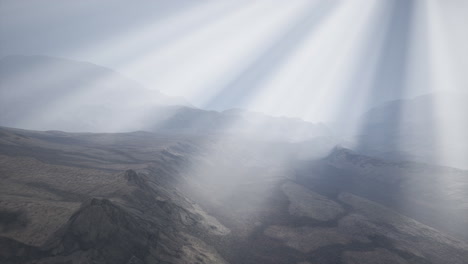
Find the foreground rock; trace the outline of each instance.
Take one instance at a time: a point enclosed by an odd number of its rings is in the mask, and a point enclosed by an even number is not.
[[[68,222],[46,246],[45,250],[49,251],[52,256],[45,259],[44,263],[58,262],[67,260],[76,261],[76,257],[79,251],[79,259],[83,261],[109,263],[157,263],[161,261],[166,261],[170,263],[193,263],[198,260],[203,263],[226,263],[214,250],[198,239],[189,235],[166,226],[160,226],[156,223],[133,215],[124,209],[105,199],[92,199],[84,204],[71,218]]]

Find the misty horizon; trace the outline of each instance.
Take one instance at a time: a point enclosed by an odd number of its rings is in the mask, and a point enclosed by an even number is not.
[[[145,0],[132,3],[123,0],[79,1],[40,0],[36,1],[0,0],[0,262],[8,264],[79,264],[83,263],[116,264],[433,264],[467,264],[468,256],[468,74],[468,2],[461,0],[362,0],[231,1]]]

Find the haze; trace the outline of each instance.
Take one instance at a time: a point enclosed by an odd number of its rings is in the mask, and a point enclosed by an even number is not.
[[[468,259],[468,81],[468,2],[463,0],[299,0],[284,1],[258,0],[218,1],[212,0],[72,1],[46,0],[37,1],[0,0],[0,249],[0,263],[41,263],[184,264],[188,263],[223,264],[376,264],[466,264]]]

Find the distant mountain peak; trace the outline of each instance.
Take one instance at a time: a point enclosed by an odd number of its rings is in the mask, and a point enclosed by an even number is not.
[[[0,110],[0,125],[14,127],[38,130],[51,130],[101,132],[118,132],[136,130],[142,130],[142,120],[146,113],[156,108],[170,105],[191,106],[185,99],[165,95],[154,89],[148,89],[139,83],[114,70],[91,63],[67,59],[44,56],[30,56],[19,55],[5,57],[0,60]]]

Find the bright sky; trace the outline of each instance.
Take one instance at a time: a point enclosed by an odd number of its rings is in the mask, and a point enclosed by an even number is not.
[[[468,33],[468,2],[463,0],[350,0],[342,1],[312,0],[273,1],[269,0],[203,1],[176,0],[166,1],[66,1],[54,0],[32,1],[0,0],[0,57],[16,54],[56,56],[90,62],[112,68],[138,81],[150,89],[156,89],[168,95],[182,96],[198,107],[219,110],[240,107],[272,114],[298,117],[312,121],[322,121],[334,119],[349,111],[360,112],[382,101],[413,96],[440,89],[461,90],[468,88]]]

